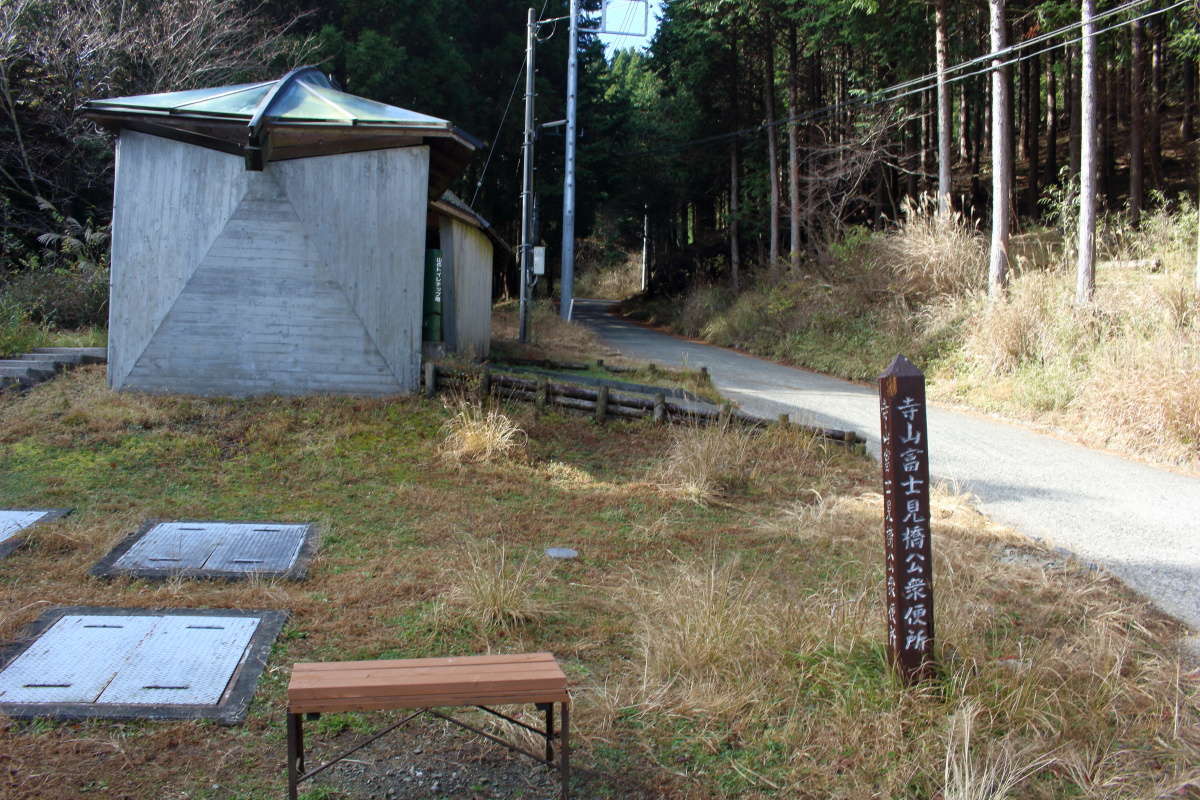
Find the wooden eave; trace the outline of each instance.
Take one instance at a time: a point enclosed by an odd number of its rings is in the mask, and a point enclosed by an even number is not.
[[[514,253],[511,246],[498,235],[492,225],[475,213],[439,199],[429,202],[431,218],[440,213],[459,220],[479,230],[492,241],[494,245],[510,256]]]
[[[266,125],[263,158],[268,162],[345,153],[428,145],[430,149],[429,195],[439,198],[465,170],[478,144],[475,140],[453,127],[398,126],[378,123],[282,122],[272,120]],[[103,110],[88,110],[84,115],[106,128],[115,131],[125,128],[244,157],[249,146],[245,119],[226,116],[194,114],[107,112]]]

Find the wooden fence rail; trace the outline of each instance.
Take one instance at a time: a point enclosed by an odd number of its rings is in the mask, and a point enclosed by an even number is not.
[[[688,422],[706,424],[729,422],[756,428],[765,428],[773,422],[736,410],[729,404],[720,407],[697,404],[684,405],[667,399],[664,391],[651,397],[610,390],[607,386],[593,387],[550,380],[544,376],[529,378],[494,372],[486,367],[477,370],[439,366],[432,362],[426,362],[424,372],[426,395],[431,396],[441,388],[455,389],[465,392],[475,391],[480,398],[492,395],[534,403],[539,409],[551,404],[593,414],[600,422],[609,416],[631,419],[649,417],[656,422]],[[843,445],[861,445],[865,440],[855,432],[804,425],[795,425],[815,435]],[[784,414],[780,419],[780,424],[791,424]]]

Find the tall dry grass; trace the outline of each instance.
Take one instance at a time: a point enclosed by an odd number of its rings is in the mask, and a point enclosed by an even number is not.
[[[519,327],[518,302],[506,301],[494,306],[492,316],[492,359],[510,357],[548,359],[562,361],[586,361],[595,358],[598,354],[611,355],[592,330],[579,323],[563,320],[555,304],[545,299],[538,299],[531,304],[528,332],[528,342],[522,345],[518,341]]]
[[[950,718],[945,761],[943,800],[1006,800],[1028,778],[1053,762],[1053,757],[1046,755],[1031,755],[1014,747],[1010,741],[1003,739],[989,750],[981,753],[977,741],[973,741],[973,736],[979,724],[978,719],[983,709],[973,701],[966,701]]]
[[[641,263],[640,254],[628,253],[620,264],[610,265],[592,265],[580,271],[575,282],[575,293],[576,297],[616,300],[624,300],[635,295],[641,291]]]
[[[689,424],[679,426],[672,431],[668,453],[658,472],[661,484],[693,502],[702,503],[743,491],[752,479],[756,462],[753,432],[727,422],[715,425]]]
[[[460,464],[486,462],[515,456],[524,450],[527,438],[523,430],[510,418],[496,407],[459,397],[455,397],[447,403],[453,413],[442,426],[444,437],[439,449],[443,459]]]
[[[679,332],[854,379],[872,380],[896,352],[904,352],[926,371],[932,398],[962,403],[1071,431],[1085,443],[1123,450],[1160,463],[1200,468],[1200,344],[1200,292],[1194,287],[1195,233],[1199,218],[1193,201],[1160,198],[1136,230],[1118,213],[1104,214],[1097,236],[1097,287],[1093,304],[1083,309],[1075,306],[1070,214],[1060,216],[1062,229],[1033,230],[1012,239],[1009,289],[1003,297],[990,300],[983,295],[986,255],[983,237],[974,225],[958,216],[940,217],[928,201],[910,204],[893,229],[875,232],[856,229],[830,248],[830,265],[821,276],[792,276],[775,285],[761,278],[737,297],[721,286],[699,285],[670,305],[662,304],[648,313],[670,313]],[[1108,265],[1152,258],[1163,266],[1157,273]]]
[[[503,546],[487,541],[472,540],[461,546],[456,566],[447,569],[446,574],[450,587],[445,596],[446,607],[455,617],[469,621],[482,632],[509,631],[543,618],[550,611],[550,604],[538,595],[548,579],[548,573],[532,562],[528,554],[517,560]]]
[[[653,482],[670,493],[701,505],[745,494],[753,483],[757,491],[770,492],[773,478],[790,470],[793,477],[819,477],[826,471],[831,454],[828,446],[807,430],[796,426],[773,425],[756,431],[725,420],[712,424],[683,424],[670,429],[665,457],[652,467]]]
[[[986,242],[977,225],[957,212],[939,216],[934,198],[926,196],[917,201],[906,200],[903,204],[902,215],[897,228],[875,238],[873,253],[879,269],[892,272],[896,277],[895,291],[914,300],[970,294],[984,287],[986,280],[987,254]]]
[[[947,800],[1078,797],[1154,798],[1167,787],[1184,792],[1200,790],[1200,683],[1185,681],[1172,642],[1180,632],[1116,590],[1114,580],[1062,565],[987,521],[964,495],[944,485],[935,491],[933,510],[940,681],[907,689],[893,679],[883,653],[882,574],[877,541],[882,498],[871,493],[819,495],[782,510],[761,528],[779,539],[753,564],[714,552],[682,558],[664,568],[641,571],[613,588],[612,597],[631,616],[633,662],[621,683],[607,682],[589,709],[604,730],[635,710],[645,725],[693,725],[718,748],[778,747],[790,755],[765,775],[747,779],[794,797],[943,797]],[[801,541],[811,565],[777,579],[773,566],[792,541]]]

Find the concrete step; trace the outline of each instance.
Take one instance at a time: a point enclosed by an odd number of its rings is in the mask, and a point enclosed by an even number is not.
[[[34,349],[30,355],[79,355],[82,359],[80,363],[88,364],[107,363],[107,347],[44,347]]]
[[[84,355],[76,353],[64,353],[60,354],[44,353],[28,353],[17,356],[17,360],[27,361],[37,363],[56,364],[59,369],[84,363]]]
[[[46,380],[54,377],[57,371],[53,365],[43,366],[39,364],[17,360],[0,360],[0,377],[11,377],[24,378],[32,380]]]

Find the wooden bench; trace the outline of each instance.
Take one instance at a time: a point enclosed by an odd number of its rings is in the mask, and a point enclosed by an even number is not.
[[[565,675],[550,652],[528,654],[295,664],[288,690],[288,798],[297,800],[299,783],[312,777],[425,712],[554,767],[554,738],[560,739],[558,764],[562,800],[569,799],[569,697]],[[378,711],[415,708],[414,712],[318,768],[305,772],[303,730],[304,715],[316,716],[324,712]],[[546,744],[544,758],[436,710],[433,708],[473,706],[545,738]],[[544,731],[497,712],[491,705],[534,704],[545,713],[546,726]],[[561,733],[555,733],[554,704],[560,704]]]

